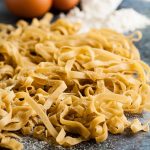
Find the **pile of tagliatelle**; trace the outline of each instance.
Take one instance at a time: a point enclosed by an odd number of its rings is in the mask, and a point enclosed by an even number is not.
[[[125,115],[126,112],[132,114],[142,113],[143,110],[150,110],[150,67],[140,59],[140,55],[133,42],[138,40],[142,35],[138,32],[129,36],[125,36],[109,29],[93,29],[87,33],[83,34],[78,34],[80,24],[73,24],[69,23],[65,20],[60,19],[50,25],[52,14],[46,14],[41,20],[35,19],[29,24],[22,20],[17,23],[15,27],[8,25],[0,24],[0,115],[0,146],[16,150],[21,150],[24,146],[15,138],[19,138],[14,131],[19,131],[24,135],[28,135],[42,139],[51,139],[60,145],[67,146],[71,146],[90,139],[94,139],[98,142],[102,142],[106,140],[108,136],[108,132],[115,134],[123,133],[128,127],[134,133],[141,131],[148,131],[148,123],[143,124],[137,119],[129,121]]]

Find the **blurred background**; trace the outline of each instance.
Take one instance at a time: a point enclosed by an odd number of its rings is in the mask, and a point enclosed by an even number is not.
[[[0,22],[6,23],[10,23],[14,24],[17,20],[24,18],[25,20],[29,21],[34,17],[42,17],[46,12],[50,12],[54,14],[55,15],[55,19],[61,12],[63,12],[67,13],[70,9],[74,8],[75,6],[80,7],[80,0],[0,0]]]
[[[133,8],[137,11],[149,17],[150,17],[150,0],[123,0],[117,9],[124,8]],[[7,23],[14,23],[20,18],[18,17],[17,17],[11,13],[8,9],[5,4],[5,0],[0,0],[0,22]],[[50,11],[50,12],[55,13],[53,14],[57,15],[62,11],[52,8],[52,5]],[[72,7],[76,5],[77,4],[79,8],[80,6],[80,1],[79,3],[75,2],[80,0],[76,0],[75,1],[72,5]],[[62,0],[56,0],[59,1],[64,1]],[[14,1],[12,0],[7,0],[10,1]],[[75,0],[70,0],[70,1],[74,1]],[[62,8],[62,3],[61,6]],[[65,12],[67,12],[66,10]]]

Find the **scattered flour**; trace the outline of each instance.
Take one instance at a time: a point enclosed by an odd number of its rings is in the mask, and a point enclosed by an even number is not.
[[[81,7],[83,11],[95,18],[97,18],[104,19],[114,11],[115,11],[120,4],[123,0],[81,0]]]
[[[83,12],[85,11],[80,11],[80,9],[76,7],[77,8],[72,9],[67,15],[66,17],[64,14],[59,15],[61,16],[59,17],[65,18],[70,21],[73,22],[77,22],[81,23],[82,26],[80,31],[78,32],[82,33],[86,32],[91,28],[101,28],[103,24],[103,19],[98,18],[94,17],[93,17],[87,13]]]
[[[148,18],[141,14],[135,11],[134,9],[130,8],[128,9],[121,9],[117,11],[116,11],[109,16],[106,21],[105,20],[104,26],[112,29],[115,29],[116,31],[124,33],[125,32],[134,31],[136,29],[143,28],[147,26],[148,25],[150,25],[150,20]]]
[[[122,1],[123,0],[81,0],[81,4],[82,12],[80,9],[76,7],[70,11],[67,15],[63,14],[60,15],[60,16],[69,20],[72,22],[80,22],[82,26],[80,31],[79,32],[79,33],[83,33],[88,31],[91,28],[99,28],[106,27],[117,30],[118,32],[125,33],[130,31],[134,31],[136,29],[144,28],[148,25],[150,25],[150,19],[149,19],[145,16],[137,12],[133,9],[129,8],[130,9],[124,9],[116,10]]]

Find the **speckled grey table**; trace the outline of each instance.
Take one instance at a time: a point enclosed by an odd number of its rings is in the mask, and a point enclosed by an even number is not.
[[[85,142],[76,146],[72,148],[69,149],[74,150],[150,150],[150,133],[146,133],[142,132],[135,135],[134,135],[127,133],[122,134],[124,135],[110,135],[108,139],[108,140],[101,144],[98,144],[93,141]],[[140,51],[143,60],[150,64],[150,27],[148,27],[142,30],[143,34],[143,38],[140,42],[136,44]],[[23,144],[24,142],[25,150],[60,150],[65,148],[59,147],[54,147],[49,145],[42,141],[39,141],[35,139],[27,137],[23,137],[22,140]],[[149,2],[142,0],[124,0],[122,4],[118,7],[121,8],[131,7],[133,8],[137,10],[137,11],[150,17],[150,2]],[[3,3],[3,0],[0,0],[0,22],[10,23],[14,24],[17,20],[18,18],[13,16],[8,12]],[[141,120],[146,120],[150,118],[150,114],[146,114],[140,117]]]

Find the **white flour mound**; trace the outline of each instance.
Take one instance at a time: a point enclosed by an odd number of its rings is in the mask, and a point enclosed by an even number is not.
[[[80,31],[79,32],[79,33],[83,33],[88,31],[91,28],[98,28],[107,27],[115,30],[119,32],[124,33],[131,31],[133,31],[136,29],[144,28],[148,25],[150,25],[150,19],[130,8],[128,9],[124,9],[116,10],[122,1],[123,0],[81,0],[81,3],[82,11],[78,8],[76,7],[70,11],[67,15],[63,14],[60,15],[60,17],[65,18],[70,21],[73,22],[80,22],[82,26]]]
[[[105,19],[107,16],[117,9],[117,8],[121,3],[124,0],[81,0],[81,6],[82,10],[91,16],[95,18]]]
[[[101,28],[103,23],[102,24],[103,20],[98,18],[93,17],[90,15],[89,15],[83,11],[80,11],[79,8],[75,7],[77,8],[72,9],[66,16],[64,14],[60,14],[61,19],[62,18],[65,18],[70,21],[73,22],[78,22],[82,24],[80,25],[82,25],[80,30],[79,33],[83,33],[86,32],[91,28]]]
[[[106,27],[110,28],[122,33],[126,32],[133,31],[136,29],[143,28],[147,26],[148,25],[150,25],[150,20],[148,18],[141,14],[135,11],[134,9],[130,8],[128,9],[121,9],[117,11],[116,11],[109,16],[105,22],[103,26]]]

